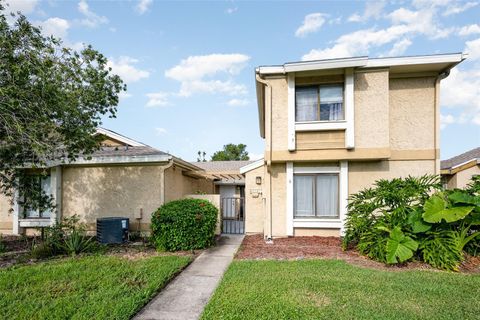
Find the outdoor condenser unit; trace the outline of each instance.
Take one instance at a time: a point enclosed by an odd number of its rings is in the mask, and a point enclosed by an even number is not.
[[[128,238],[129,222],[129,218],[115,217],[108,217],[104,218],[97,218],[97,242],[105,244],[116,244],[125,242]]]

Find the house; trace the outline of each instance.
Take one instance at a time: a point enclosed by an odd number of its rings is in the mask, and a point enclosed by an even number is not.
[[[459,155],[446,160],[441,161],[441,173],[444,184],[448,189],[461,188],[465,188],[472,178],[474,176],[480,175],[480,147],[468,151]]]
[[[255,69],[260,135],[265,141],[265,152],[264,159],[243,167],[240,171],[245,174],[246,213],[245,220],[245,233],[263,233],[267,239],[276,237],[313,235],[324,236],[340,236],[343,231],[348,196],[368,187],[377,179],[440,173],[439,144],[439,97],[441,80],[449,75],[450,70],[467,57],[461,53],[404,57],[380,58],[359,57],[285,63],[281,65],[261,66]]]
[[[79,158],[73,163],[53,165],[49,170],[51,174],[39,183],[39,187],[54,197],[55,209],[47,212],[24,209],[17,203],[0,194],[0,233],[22,234],[29,228],[50,226],[63,217],[76,215],[87,224],[89,230],[95,230],[96,219],[100,217],[119,216],[129,218],[131,230],[149,230],[151,213],[164,203],[195,193],[213,193],[215,187],[212,180],[205,176],[202,169],[193,164],[112,131],[101,128],[96,131],[102,138],[102,147],[89,158]]]
[[[240,168],[255,162],[253,161],[211,161],[209,162],[193,162],[191,163],[204,170],[208,178],[213,180],[215,188],[214,193],[220,195],[220,208],[222,224],[222,229],[223,233],[242,234],[245,232],[244,222],[245,214],[245,175],[240,172]]]

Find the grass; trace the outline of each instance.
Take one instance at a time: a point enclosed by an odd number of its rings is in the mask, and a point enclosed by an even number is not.
[[[301,261],[233,261],[217,290],[202,315],[202,319],[427,319],[478,319],[480,312],[480,275],[459,274],[430,271],[383,271],[356,267],[339,260],[305,260]]]
[[[64,259],[28,266],[14,267],[0,271],[0,319],[128,319],[150,300],[155,293],[160,289],[177,273],[190,262],[190,258],[186,257],[171,256],[153,257],[131,261],[119,257],[97,255],[91,256]]]

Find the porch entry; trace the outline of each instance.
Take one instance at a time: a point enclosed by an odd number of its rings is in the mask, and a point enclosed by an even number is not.
[[[231,234],[244,234],[245,230],[244,226],[245,220],[244,192],[244,186],[237,186],[234,185],[230,186],[221,186],[220,191],[220,195],[222,218],[222,233]],[[240,189],[238,194],[237,191],[237,187]]]

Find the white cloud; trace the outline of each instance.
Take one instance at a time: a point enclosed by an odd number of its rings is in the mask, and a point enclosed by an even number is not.
[[[401,51],[401,49],[406,49],[411,38],[420,35],[424,35],[431,39],[445,38],[453,32],[455,28],[443,28],[437,21],[437,10],[435,6],[430,6],[414,11],[404,8],[400,8],[387,15],[391,22],[391,25],[383,29],[372,28],[359,30],[351,33],[345,34],[336,39],[331,47],[321,49],[313,49],[302,57],[302,60],[312,60],[332,58],[348,57],[358,55],[368,54],[371,48],[378,48],[394,42],[397,46],[396,51]],[[409,39],[408,41],[402,39]]]
[[[107,61],[107,66],[111,68],[113,73],[119,75],[126,83],[130,83],[138,81],[144,78],[148,78],[150,74],[148,71],[143,70],[139,69],[134,66],[139,60],[126,56],[122,56],[117,59],[111,58]]]
[[[88,4],[85,0],[81,0],[78,4],[78,11],[84,15],[84,18],[80,20],[81,24],[90,28],[94,28],[101,24],[105,24],[108,23],[108,19],[104,16],[97,15],[97,14],[91,11]]]
[[[231,99],[226,103],[230,106],[245,106],[249,104],[249,100],[247,99],[239,99],[233,98],[235,99]]]
[[[469,60],[475,60],[480,59],[480,38],[478,38],[478,39],[466,42],[465,52],[469,54]]]
[[[160,107],[169,105],[168,96],[169,98],[170,94],[166,92],[158,92],[156,93],[150,93],[146,94],[146,95],[148,99],[146,106],[149,107]]]
[[[160,127],[156,127],[158,128],[155,128],[156,135],[160,136],[164,135],[168,133],[167,129]]]
[[[458,33],[461,36],[467,36],[475,34],[480,34],[480,25],[478,24],[470,24],[472,25],[465,26],[461,28],[460,29]]]
[[[36,5],[38,4],[38,0],[8,0],[4,2],[8,5],[6,6],[6,10],[10,12],[14,12],[15,13],[19,11],[23,14],[27,14],[32,13],[35,9]]]
[[[353,22],[364,22],[370,19],[371,18],[379,19],[381,17],[385,3],[384,1],[370,1],[366,3],[366,4],[364,12],[362,15],[355,13],[348,18],[348,21]]]
[[[457,14],[465,11],[478,5],[480,3],[478,2],[467,2],[465,3],[453,3],[452,5],[448,6],[446,10],[443,13],[444,16],[447,16]]]
[[[126,99],[132,97],[132,94],[129,93],[124,91],[121,91],[118,96],[119,96],[120,99]]]
[[[232,14],[238,11],[238,7],[234,7],[230,8],[226,9],[225,13],[226,12],[228,14]]]
[[[446,108],[457,109],[459,112],[459,116],[444,118],[445,127],[450,121],[450,124],[453,120],[456,123],[472,123],[480,126],[480,68],[477,66],[466,71],[460,70],[457,68],[452,69],[450,74],[441,84],[441,95],[440,100],[442,108]]]
[[[440,127],[442,130],[446,128],[449,124],[452,124],[456,122],[455,117],[450,114],[446,115],[442,115],[441,113],[440,118]]]
[[[305,16],[303,23],[296,31],[295,34],[296,37],[305,37],[307,34],[317,32],[322,26],[325,23],[327,15],[323,13],[312,13]]]
[[[135,7],[136,12],[140,14],[141,15],[145,13],[149,10],[149,8],[153,2],[153,0],[139,0],[136,6]]]
[[[61,18],[55,17],[53,17],[41,22],[39,22],[36,24],[42,28],[42,33],[47,36],[53,36],[57,38],[64,39],[66,38],[68,33],[68,29],[70,28],[70,23],[66,20]]]
[[[406,38],[395,43],[391,50],[388,53],[389,56],[397,56],[403,54],[406,50],[412,43],[412,41]]]
[[[249,56],[242,54],[211,54],[200,56],[191,56],[186,59],[181,60],[179,64],[170,69],[166,70],[165,77],[179,81],[182,84],[178,95],[187,97],[195,93],[213,93],[217,92],[226,93],[232,95],[246,94],[247,90],[245,85],[234,82],[232,77],[240,72],[246,65],[250,58]],[[227,79],[218,79],[219,76],[227,77]]]

